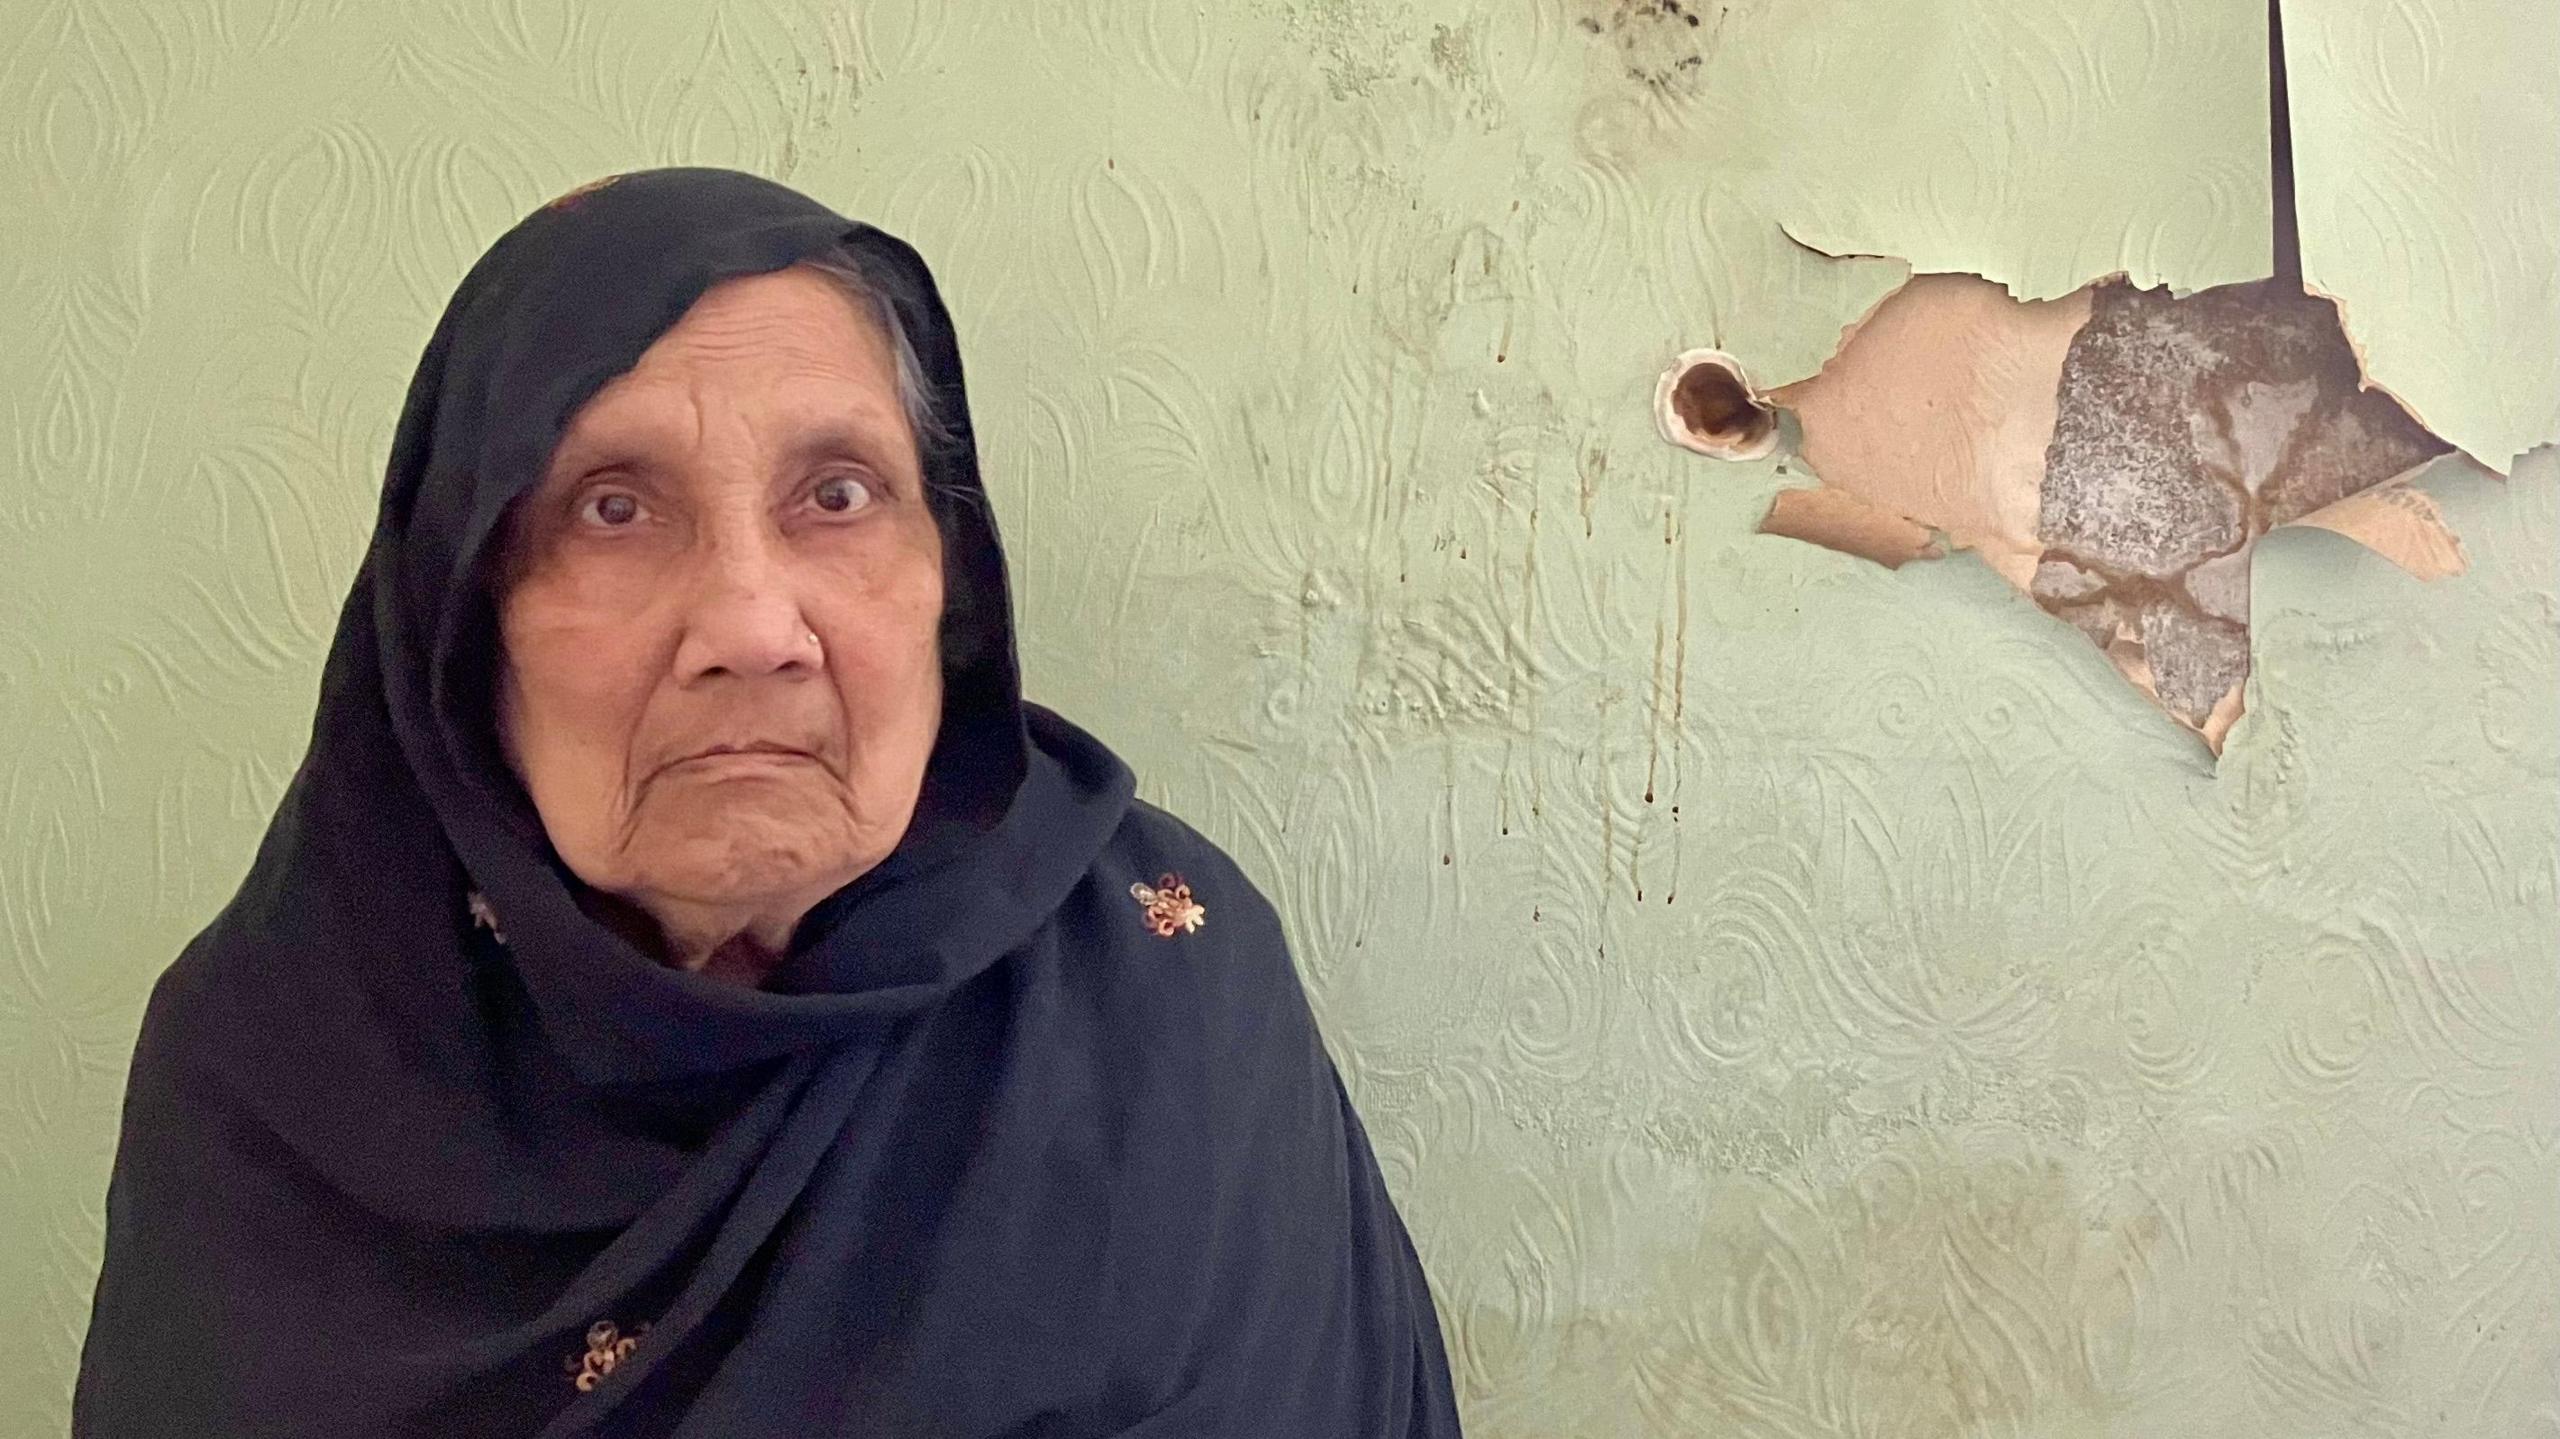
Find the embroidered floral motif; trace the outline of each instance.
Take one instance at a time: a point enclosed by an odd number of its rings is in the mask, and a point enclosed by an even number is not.
[[[621,1333],[612,1321],[600,1320],[590,1326],[586,1334],[586,1349],[583,1354],[569,1357],[564,1366],[573,1375],[576,1388],[582,1392],[592,1391],[604,1376],[608,1375],[635,1349],[640,1338],[649,1332],[650,1325],[642,1324],[627,1334]]]
[[[477,926],[487,929],[498,943],[504,944],[506,939],[498,924],[494,911],[483,894],[475,890],[467,895],[467,908],[471,919]]]
[[[1194,901],[1190,887],[1179,875],[1166,874],[1152,887],[1142,883],[1132,884],[1130,893],[1144,907],[1146,924],[1158,936],[1167,938],[1197,930],[1205,924],[1205,909]]]

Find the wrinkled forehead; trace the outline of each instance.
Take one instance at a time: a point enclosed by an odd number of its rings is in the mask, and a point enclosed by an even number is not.
[[[912,475],[921,465],[889,338],[877,322],[827,279],[803,268],[727,280],[710,288],[624,372],[605,383],[568,418],[544,471],[547,479],[654,459],[667,462],[741,451],[853,450],[866,462]]]

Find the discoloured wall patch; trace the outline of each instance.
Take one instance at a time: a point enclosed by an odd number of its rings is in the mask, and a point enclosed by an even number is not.
[[[2424,495],[2391,483],[2449,448],[2386,395],[2367,388],[2332,303],[2266,282],[2212,288],[2182,299],[2113,279],[2056,302],[2016,303],[1996,286],[1968,276],[1920,275],[1850,330],[1839,355],[1815,378],[1776,392],[1804,423],[1803,455],[1836,497],[1782,494],[1761,528],[1895,566],[1934,551],[1923,541],[1940,530],[2098,644],[2127,678],[2215,749],[2238,715],[2248,666],[2248,562],[2257,540],[2275,525],[2310,524],[2350,536],[2423,578],[2458,572],[2461,550]]]
[[[1368,0],[1295,0],[1279,9],[1285,33],[1315,53],[1330,96],[1337,101],[1369,97],[1404,72],[1397,61],[1414,38],[1407,13],[1401,6],[1391,7]]]
[[[2059,381],[2056,426],[2045,459],[2038,533],[2048,556],[2104,583],[2032,591],[2040,603],[2095,636],[2138,636],[2161,704],[2200,732],[2227,697],[2233,706],[2248,671],[2246,554],[2261,534],[2403,474],[2448,448],[2385,396],[2365,388],[2331,303],[2266,284],[2220,287],[2183,299],[2118,283],[2096,288],[2089,321],[2074,338]]]
[[[1825,483],[1903,521],[1946,532],[1955,547],[1976,551],[1997,573],[2024,588],[2043,548],[2036,534],[2036,505],[2045,449],[2055,428],[2055,383],[2071,341],[2089,313],[2086,295],[2021,305],[1991,282],[1963,275],[1921,275],[1894,292],[1847,332],[1840,350],[1815,378],[1778,389],[1771,399],[1795,411],[1803,427],[1802,456]],[[1874,558],[1864,546],[1833,546]]]
[[[1832,1189],[1792,1183],[1769,1184],[1748,1209],[1748,1224],[1719,1223],[1708,1231],[1716,1251],[1697,1265],[1709,1275],[1700,1301],[1747,1317],[1667,1365],[1647,1366],[1641,1378],[1702,1432],[1888,1434],[1916,1439],[1965,1439],[1969,1436],[2090,1432],[2126,1400],[2120,1356],[2085,1346],[2087,1333],[2130,1324],[2155,1268],[2163,1226],[2154,1214],[2102,1218],[2085,1197],[2085,1179],[2052,1154],[1984,1136],[1969,1147],[1905,1140],[1877,1153]],[[2076,1324],[2034,1321],[2054,1296],[2066,1296]]]
[[[1488,27],[1480,16],[1457,25],[1434,24],[1428,48],[1433,67],[1469,117],[1490,132],[1500,128],[1508,112],[1495,87],[1485,55]]]
[[[1666,96],[1684,96],[1696,93],[1707,55],[1729,5],[1713,0],[1591,0],[1588,11],[1577,21],[1582,30],[1611,44],[1626,77]]]

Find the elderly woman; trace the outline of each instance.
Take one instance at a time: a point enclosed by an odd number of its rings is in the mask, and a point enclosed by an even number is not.
[[[98,1436],[1268,1436],[1289,1439],[1456,1434],[1450,1380],[1426,1282],[1308,1010],[1271,907],[1212,844],[1134,797],[1131,773],[1095,739],[1020,697],[1003,559],[981,487],[950,318],[913,250],[784,188],[734,172],[636,172],[572,192],[519,223],[471,270],[425,351],[395,437],[377,525],[328,658],[310,747],[239,893],[157,984],[134,1059],[74,1427]]]

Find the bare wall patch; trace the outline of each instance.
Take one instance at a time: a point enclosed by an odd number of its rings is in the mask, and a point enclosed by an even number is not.
[[[1769,396],[1796,412],[1819,489],[1782,492],[1761,529],[1891,565],[1965,548],[2101,648],[2131,683],[2215,750],[2239,714],[2249,663],[2248,562],[2258,540],[2275,526],[2305,524],[2347,535],[2423,579],[2460,571],[2461,547],[2409,475],[2451,448],[2364,379],[2332,303],[2271,282],[2215,287],[2185,298],[2111,279],[2054,302],[2016,302],[1999,286],[1969,275],[1918,275],[1851,329],[1821,373]]]

